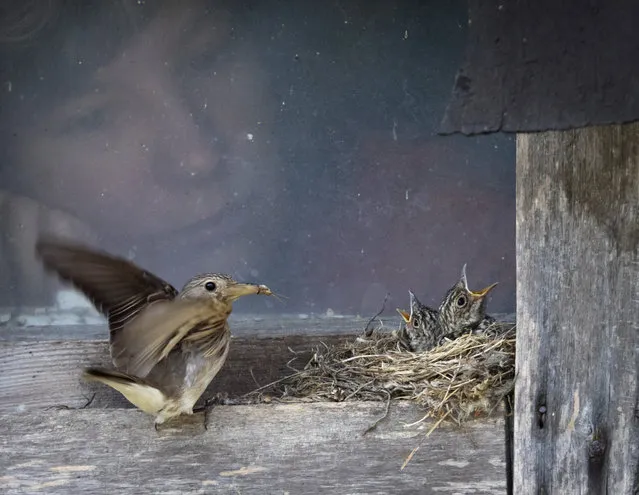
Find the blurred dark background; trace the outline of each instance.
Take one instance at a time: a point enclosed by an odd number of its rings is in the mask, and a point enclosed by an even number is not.
[[[49,231],[88,242],[130,258],[179,287],[195,272],[224,271],[242,279],[265,283],[288,297],[285,305],[258,297],[241,301],[235,311],[376,314],[387,292],[391,295],[390,307],[407,307],[409,287],[427,304],[436,305],[466,263],[471,290],[499,281],[488,310],[509,313],[515,308],[515,155],[512,136],[437,136],[437,131],[464,54],[467,16],[465,1],[391,1],[287,2],[274,0],[239,2],[187,1],[10,1],[0,7],[1,80],[0,243],[0,306],[30,307],[50,304],[57,284],[43,273],[32,252],[37,233]]]

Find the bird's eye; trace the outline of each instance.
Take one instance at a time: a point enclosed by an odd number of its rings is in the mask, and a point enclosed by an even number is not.
[[[461,307],[465,306],[466,302],[466,298],[464,296],[460,296],[457,300],[457,304],[460,308]]]
[[[205,285],[205,289],[210,292],[211,292],[215,291],[216,287],[216,285],[214,282],[210,281],[207,281]]]
[[[417,317],[416,316],[413,320],[413,326],[416,328],[420,326],[421,322],[419,318]]]

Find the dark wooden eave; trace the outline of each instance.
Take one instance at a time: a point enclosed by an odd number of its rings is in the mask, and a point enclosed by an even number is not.
[[[456,79],[451,100],[441,125],[442,134],[458,133],[471,134],[497,132],[528,132],[580,128],[585,126],[632,122],[639,119],[639,5],[636,0],[469,0],[469,27],[465,62]]]

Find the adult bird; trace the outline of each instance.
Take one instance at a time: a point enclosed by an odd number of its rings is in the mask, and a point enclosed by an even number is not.
[[[87,368],[82,375],[86,380],[101,382],[115,389],[142,411],[155,416],[155,427],[180,414],[192,414],[194,405],[221,368],[227,358],[231,336],[227,319],[232,310],[232,302],[242,296],[252,294],[272,295],[271,290],[264,285],[240,283],[227,275],[216,273],[205,273],[191,278],[179,292],[169,283],[125,259],[75,243],[51,237],[38,239],[35,251],[47,270],[51,271],[83,293],[108,320],[110,352],[115,369]]]

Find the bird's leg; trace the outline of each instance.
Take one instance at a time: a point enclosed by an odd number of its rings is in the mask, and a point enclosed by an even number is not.
[[[203,421],[203,425],[205,430],[208,430],[208,421],[209,413],[212,407],[209,407],[208,402],[208,400],[206,405],[205,403],[204,416]]]
[[[208,430],[208,419],[210,411],[213,407],[215,402],[215,398],[208,398],[210,399],[205,399],[204,404],[193,408],[193,413],[197,413],[202,412],[204,413],[203,423],[205,430]]]

